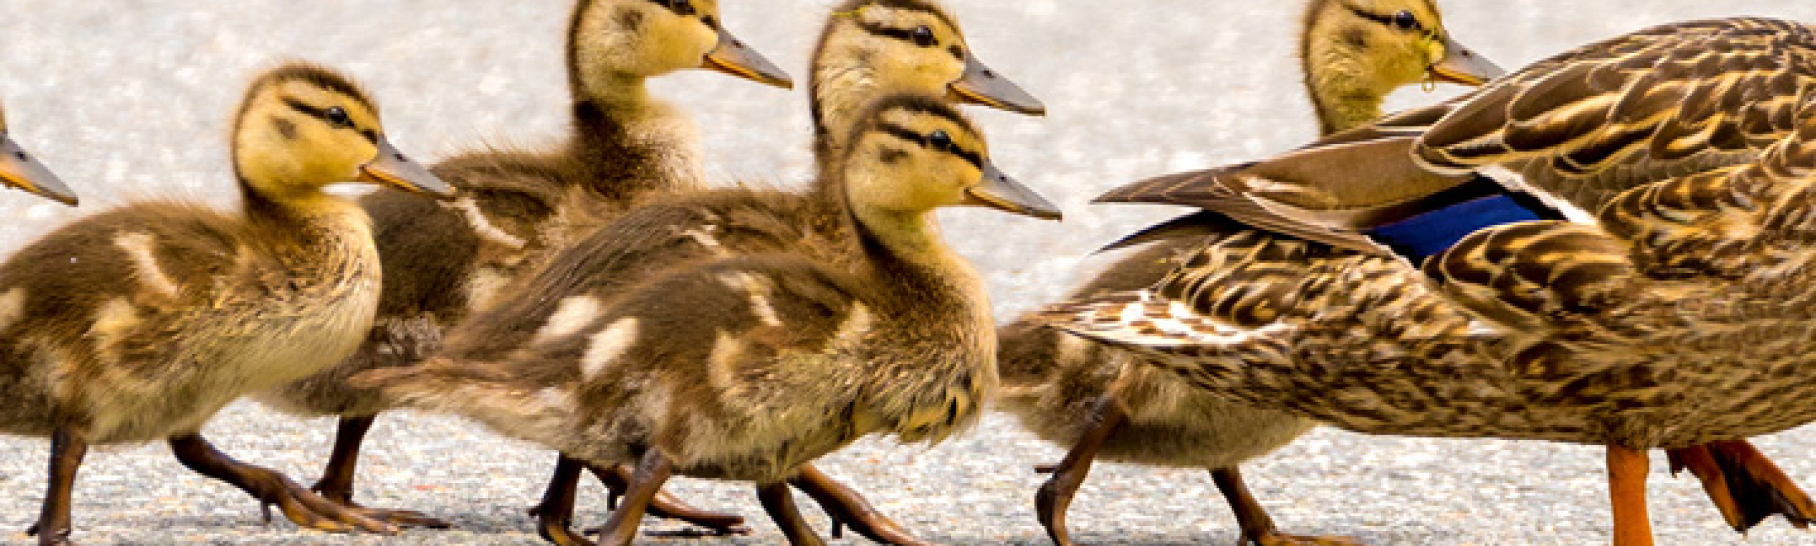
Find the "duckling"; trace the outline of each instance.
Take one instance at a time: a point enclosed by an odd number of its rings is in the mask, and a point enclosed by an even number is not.
[[[937,97],[892,94],[859,115],[837,171],[823,175],[845,187],[849,260],[836,264],[793,249],[704,260],[664,271],[626,290],[569,297],[536,341],[503,358],[483,360],[433,359],[420,367],[374,370],[359,376],[410,406],[460,413],[506,434],[558,449],[569,456],[598,464],[638,463],[634,481],[602,536],[602,544],[629,545],[652,493],[673,474],[756,482],[761,501],[793,544],[822,544],[793,507],[787,483],[802,465],[870,433],[892,434],[907,442],[936,442],[972,423],[996,381],[994,327],[980,277],[939,237],[935,208],[978,204],[1047,219],[1059,216],[1050,203],[994,168],[981,135],[971,123]],[[605,229],[644,230],[643,218],[634,214]]]
[[[704,68],[780,87],[793,86],[788,76],[721,26],[717,0],[579,0],[571,11],[566,41],[566,63],[572,103],[572,127],[564,144],[547,150],[482,150],[459,155],[436,164],[432,171],[463,191],[460,199],[440,206],[394,192],[377,192],[360,201],[374,219],[387,275],[377,321],[367,341],[353,357],[319,374],[258,396],[261,401],[290,413],[340,416],[335,443],[322,477],[313,487],[327,498],[351,506],[359,447],[377,414],[388,408],[374,393],[351,387],[345,379],[366,368],[408,365],[437,348],[442,330],[488,302],[505,282],[562,244],[566,233],[593,222],[601,222],[644,197],[700,187],[698,132],[684,110],[650,95],[646,80],[682,70]],[[665,496],[658,510],[718,530],[737,526],[740,517],[702,512]],[[420,526],[441,527],[446,523],[413,512],[393,511],[393,516]]]
[[[1816,287],[1810,266],[1811,178],[1816,166],[1816,26],[1775,19],[1733,18],[1664,25],[1583,46],[1530,65],[1472,94],[1435,106],[1401,113],[1282,155],[1243,165],[1159,177],[1114,190],[1100,201],[1190,204],[1216,214],[1231,207],[1266,210],[1298,231],[1363,234],[1378,252],[1340,255],[1289,236],[1210,237],[1188,263],[1152,288],[1083,298],[1042,313],[1042,322],[1140,353],[1139,365],[1169,369],[1193,388],[1364,433],[1448,437],[1497,437],[1605,446],[1615,545],[1653,545],[1645,497],[1649,449],[1666,449],[1672,470],[1691,470],[1731,526],[1741,532],[1778,513],[1800,528],[1816,519],[1816,503],[1745,439],[1816,421],[1816,374],[1807,306],[1794,304]],[[1315,265],[1298,271],[1275,270],[1261,290],[1228,284],[1259,257],[1288,253]]]
[[[1132,463],[1207,469],[1235,512],[1244,543],[1348,543],[1344,539],[1297,537],[1280,533],[1262,505],[1248,491],[1237,469],[1242,462],[1269,453],[1314,427],[1312,421],[1283,412],[1258,409],[1195,392],[1167,374],[1125,364],[1125,351],[1019,320],[1002,328],[1000,363],[1004,386],[999,405],[1044,440],[1065,446],[1071,451],[1037,495],[1036,513],[1056,545],[1071,545],[1065,522],[1066,510],[1095,458]],[[1435,5],[1427,0],[1378,0],[1367,2],[1311,1],[1304,14],[1299,45],[1305,85],[1321,129],[1329,134],[1379,118],[1382,99],[1396,88],[1430,78],[1475,86],[1500,74],[1500,69],[1451,38]],[[1202,230],[1168,236],[1108,268],[1073,296],[1146,288],[1161,280],[1205,240]],[[1291,270],[1300,264],[1281,264]]]
[[[358,180],[442,198],[453,196],[448,186],[395,149],[385,137],[375,105],[365,92],[345,76],[313,64],[290,63],[268,71],[253,82],[233,122],[232,155],[244,206],[237,215],[181,202],[144,202],[91,216],[46,235],[0,265],[0,304],[8,318],[0,328],[0,389],[11,402],[0,414],[0,431],[52,438],[50,485],[36,529],[40,544],[66,544],[71,530],[70,505],[75,474],[89,446],[167,440],[180,461],[192,469],[238,486],[266,504],[276,504],[297,525],[324,530],[391,531],[389,524],[328,503],[272,470],[235,464],[208,444],[198,432],[211,415],[239,396],[300,379],[356,349],[370,325],[379,300],[380,266],[369,220],[356,204],[323,192],[326,185]]]
[[[805,248],[830,261],[846,257],[843,245],[824,243],[850,238],[836,184],[818,184],[812,195],[716,189],[640,206],[632,214],[644,219],[648,229],[633,235],[635,243],[618,241],[628,229],[597,231],[558,254],[544,269],[500,291],[515,295],[448,332],[446,353],[460,359],[491,358],[528,344],[560,308],[555,304],[571,296],[615,290],[676,265],[714,256],[767,252],[784,247]],[[966,44],[954,17],[937,4],[921,1],[850,0],[832,10],[815,51],[810,102],[816,127],[814,145],[822,172],[833,172],[836,164],[825,160],[844,148],[842,135],[828,127],[849,126],[858,100],[877,97],[879,90],[901,89],[1028,113],[1045,112],[1040,101],[983,64]],[[865,537],[892,544],[920,544],[853,490],[811,467],[804,467],[794,483],[832,516],[834,537],[848,524]],[[543,535],[561,544],[578,540],[568,529],[581,461],[563,457],[538,512]],[[607,258],[600,249],[617,249]]]
[[[17,189],[70,206],[75,206],[79,203],[76,194],[65,185],[57,176],[39,162],[12,139],[7,128],[4,109],[0,107],[0,185],[10,188]]]

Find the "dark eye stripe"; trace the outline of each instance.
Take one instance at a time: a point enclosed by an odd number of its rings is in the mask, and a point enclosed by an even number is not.
[[[333,122],[328,117],[327,110],[310,105],[292,97],[285,96],[280,99],[291,109],[320,120],[332,126]],[[376,143],[378,139],[377,131],[366,129],[358,132],[371,143]]]
[[[684,5],[680,2],[672,0],[650,0],[651,2],[663,7],[681,16],[691,16],[697,14],[697,10],[690,1]]]
[[[1370,12],[1349,4],[1345,4],[1346,8],[1359,17],[1366,19],[1391,28],[1398,28],[1395,23],[1393,15],[1383,15]],[[1414,28],[1408,30],[1423,30],[1423,24],[1415,21]]]
[[[913,29],[900,29],[886,26],[866,21],[858,21],[859,27],[867,32],[876,35],[884,36],[912,43],[914,43],[913,33]],[[937,42],[931,45],[922,47],[933,47],[938,45]]]
[[[882,132],[909,142],[915,143],[924,148],[930,148],[925,135],[900,126],[888,123],[880,123],[877,128]],[[977,168],[981,169],[983,163],[981,155],[970,150],[966,150],[954,143],[951,150],[945,152],[962,158]]]

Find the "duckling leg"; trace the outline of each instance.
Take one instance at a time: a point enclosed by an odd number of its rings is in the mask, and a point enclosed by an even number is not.
[[[810,496],[833,520],[833,538],[842,538],[842,528],[849,524],[853,531],[875,542],[903,546],[929,545],[934,544],[914,537],[899,525],[876,509],[856,491],[838,482],[807,463],[799,467],[795,476],[789,480],[790,484]]]
[[[744,518],[738,515],[708,511],[694,507],[667,492],[659,491],[651,502],[648,511],[649,515],[660,518],[677,520],[706,529],[706,536],[720,536],[738,534],[747,534],[751,531],[744,526]],[[584,465],[610,492],[608,507],[615,509],[618,499],[628,487],[631,480],[631,469],[625,465],[604,466],[588,464]]]
[[[302,527],[331,532],[346,532],[356,530],[390,534],[399,531],[396,527],[367,516],[359,510],[341,506],[326,500],[281,474],[271,470],[239,462],[219,451],[197,433],[168,438],[168,442],[178,460],[191,470],[238,487],[268,505],[276,504],[289,520]]]
[[[576,490],[583,463],[562,454],[558,460],[555,471],[540,503],[528,512],[538,518],[538,528],[540,536],[549,542],[562,546],[595,546],[592,542],[572,533],[570,526],[575,504]]]
[[[1253,544],[1261,546],[1361,546],[1361,542],[1353,538],[1336,536],[1329,537],[1288,535],[1278,531],[1270,516],[1248,489],[1236,467],[1214,469],[1210,471],[1214,482],[1234,512],[1243,533],[1239,545]]]
[[[351,508],[361,509],[381,520],[404,526],[442,529],[451,527],[450,523],[417,512],[401,510],[384,510],[365,508],[351,500],[359,452],[365,436],[375,420],[375,416],[342,417],[339,421],[335,442],[323,475],[310,489],[324,498]]]
[[[1038,490],[1035,501],[1038,519],[1056,546],[1072,546],[1065,521],[1066,514],[1073,496],[1086,478],[1096,455],[1109,436],[1125,421],[1126,415],[1109,396],[1099,397],[1092,414],[1093,424],[1054,469],[1047,482]]]
[[[602,531],[599,544],[603,546],[629,546],[637,535],[640,522],[651,502],[672,473],[672,463],[658,449],[650,448],[642,457],[625,492],[623,503],[614,511]]]
[[[1752,527],[1775,514],[1783,514],[1792,525],[1805,529],[1816,516],[1816,503],[1779,468],[1747,441],[1737,440],[1711,443],[1684,449],[1666,450],[1673,475],[1687,469],[1701,481],[1706,493],[1716,505],[1729,525],[1743,534]]]
[[[72,530],[71,508],[73,488],[77,472],[85,456],[88,446],[88,442],[77,433],[65,427],[59,427],[52,436],[52,451],[49,466],[49,484],[39,520],[27,531],[27,535],[37,535],[39,546],[59,546],[72,544],[69,539]]]
[[[1613,518],[1613,546],[1652,546],[1654,542],[1647,511],[1645,485],[1649,464],[1646,451],[1609,444],[1607,448],[1607,462]]]
[[[780,528],[791,545],[796,546],[824,546],[824,542],[813,530],[798,511],[787,483],[778,482],[769,484],[758,484],[756,490],[760,501],[773,520]]]

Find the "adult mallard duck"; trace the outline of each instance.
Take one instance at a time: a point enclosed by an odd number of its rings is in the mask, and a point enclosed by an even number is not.
[[[1040,437],[1071,449],[1037,496],[1036,513],[1056,545],[1072,544],[1064,522],[1068,506],[1097,457],[1113,461],[1208,469],[1236,515],[1245,542],[1263,543],[1346,541],[1289,536],[1278,531],[1264,507],[1247,491],[1237,465],[1279,448],[1313,427],[1313,421],[1281,411],[1259,409],[1196,392],[1162,371],[1124,365],[1124,352],[1110,345],[1096,344],[1022,320],[1002,328],[1000,362],[1004,386],[1000,404]],[[1320,0],[1309,3],[1301,21],[1300,52],[1305,84],[1321,129],[1327,133],[1360,125],[1380,117],[1383,98],[1398,87],[1435,79],[1476,86],[1501,74],[1500,69],[1451,38],[1435,5],[1427,0],[1379,0],[1367,2]],[[1161,280],[1204,241],[1203,231],[1191,231],[1154,237],[1161,240],[1114,264],[1082,288],[1074,297],[1145,288]]]
[[[1112,192],[1104,200],[1191,204],[1279,232],[1369,241],[1355,252],[1260,232],[1214,239],[1175,274],[1153,288],[1069,303],[1045,313],[1042,320],[1072,332],[1133,349],[1205,391],[1365,433],[1534,439],[1606,445],[1616,545],[1652,544],[1644,496],[1648,449],[1667,449],[1673,468],[1694,471],[1731,526],[1742,531],[1777,512],[1803,527],[1816,515],[1816,504],[1744,439],[1816,420],[1816,364],[1810,357],[1812,308],[1801,303],[1816,282],[1811,266],[1811,178],[1816,162],[1816,28],[1776,19],[1740,18],[1665,25],[1551,57],[1452,103],[1398,115],[1282,156],[1251,164],[1150,180]],[[1294,275],[1255,265],[1278,260],[1313,261],[1318,267]],[[1273,276],[1271,288],[1231,290],[1230,278]]]
[[[0,185],[25,191],[70,206],[77,205],[78,199],[75,193],[70,189],[53,173],[45,167],[13,140],[7,127],[4,109],[0,107]]]
[[[673,474],[756,482],[760,499],[792,544],[823,544],[794,508],[788,482],[801,466],[868,434],[890,434],[907,441],[939,441],[974,421],[996,380],[994,327],[980,277],[939,236],[935,208],[976,204],[1053,219],[1059,213],[1041,197],[995,170],[979,131],[941,99],[916,95],[893,95],[858,115],[833,179],[845,187],[845,209],[852,223],[849,261],[830,262],[798,249],[704,260],[664,271],[605,300],[591,295],[569,297],[533,343],[499,359],[434,359],[420,367],[377,370],[359,376],[412,406],[460,413],[512,436],[555,448],[569,456],[601,464],[638,463],[633,485],[605,528],[602,544],[629,545],[652,493]]]
[[[908,91],[1031,114],[1045,111],[1040,101],[982,63],[968,45],[955,18],[938,4],[916,0],[850,0],[832,9],[813,56],[810,103],[815,125],[813,145],[822,174],[811,193],[727,189],[687,192],[636,207],[610,229],[599,229],[558,252],[545,267],[500,290],[512,296],[449,331],[444,355],[460,360],[497,358],[533,343],[548,323],[564,313],[580,312],[587,307],[569,308],[563,301],[610,300],[618,291],[671,268],[709,258],[793,249],[834,261],[848,259],[849,224],[835,170],[847,136],[833,127],[850,127],[864,100],[874,101],[881,92]],[[861,535],[890,544],[921,544],[854,491],[807,464],[791,482],[810,496],[832,517],[834,537],[847,525]],[[583,540],[569,530],[577,480],[585,461],[563,456],[538,511],[540,532],[555,543],[574,544]]]
[[[442,331],[483,306],[516,274],[529,269],[583,226],[602,222],[647,196],[701,187],[698,133],[686,111],[650,95],[646,80],[683,70],[708,69],[780,87],[792,87],[790,77],[735,37],[721,24],[717,0],[579,0],[572,9],[566,41],[567,74],[572,101],[572,129],[562,144],[545,149],[473,151],[440,162],[431,170],[462,191],[462,197],[442,206],[395,192],[375,192],[360,203],[373,216],[386,276],[377,320],[367,341],[353,357],[313,377],[260,394],[258,399],[285,411],[305,415],[333,415],[341,418],[333,449],[316,490],[329,499],[351,506],[359,448],[377,414],[389,408],[377,393],[352,387],[346,378],[366,368],[409,365],[438,349]],[[742,518],[697,510],[665,494],[654,512],[722,531],[737,527]],[[392,513],[417,525],[439,527],[446,523],[411,512]],[[602,471],[607,485],[621,487],[623,473]]]
[[[244,206],[238,215],[180,202],[140,203],[89,217],[50,233],[0,265],[0,353],[0,389],[9,401],[0,415],[0,431],[52,438],[50,485],[36,529],[40,544],[66,544],[71,531],[70,504],[75,475],[89,446],[167,439],[180,461],[194,470],[238,486],[266,504],[276,504],[298,525],[325,530],[392,530],[387,521],[331,504],[272,470],[234,463],[200,437],[200,428],[217,410],[243,395],[305,377],[355,349],[369,327],[378,301],[380,267],[368,218],[354,203],[322,192],[325,186],[359,179],[441,197],[451,196],[448,186],[395,150],[385,138],[373,101],[350,80],[323,67],[289,63],[255,79],[233,124],[232,155]]]

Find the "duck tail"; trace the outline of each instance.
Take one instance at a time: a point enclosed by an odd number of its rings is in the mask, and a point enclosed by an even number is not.
[[[1745,440],[1715,442],[1683,449],[1666,450],[1673,475],[1687,469],[1700,480],[1706,492],[1731,527],[1744,534],[1752,527],[1776,514],[1782,514],[1793,526],[1806,529],[1816,516],[1816,506],[1808,495],[1768,458]]]
[[[536,384],[526,381],[523,376],[494,363],[462,361],[441,357],[427,359],[415,366],[374,369],[356,375],[351,380],[355,386],[379,390],[388,401],[395,406],[458,414],[480,421],[508,434],[528,427],[541,428],[555,427],[571,418],[575,409],[567,383]]]

